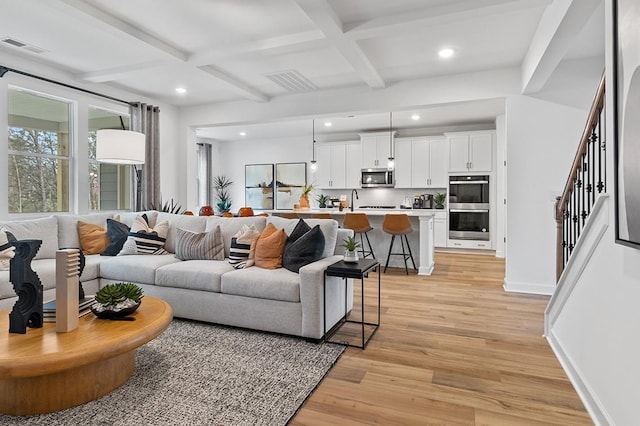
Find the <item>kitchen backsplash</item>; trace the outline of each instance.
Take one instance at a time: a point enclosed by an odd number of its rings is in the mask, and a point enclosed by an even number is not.
[[[410,189],[406,188],[402,189],[386,188],[356,188],[358,193],[359,199],[354,198],[355,207],[363,206],[382,205],[396,206],[398,209],[403,203],[406,197],[410,197],[412,200],[414,196],[424,194],[434,194],[437,192],[447,193],[447,189]],[[321,194],[327,195],[331,197],[338,197],[341,195],[345,195],[349,204],[351,201],[351,190],[344,189],[340,190],[325,190],[313,190],[312,195],[313,202],[311,206],[317,207],[317,197]]]

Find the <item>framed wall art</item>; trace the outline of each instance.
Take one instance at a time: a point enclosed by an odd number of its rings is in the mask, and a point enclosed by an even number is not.
[[[640,7],[637,0],[612,0],[613,20],[613,62],[614,132],[614,158],[616,221],[616,242],[625,245],[640,249],[640,24]]]

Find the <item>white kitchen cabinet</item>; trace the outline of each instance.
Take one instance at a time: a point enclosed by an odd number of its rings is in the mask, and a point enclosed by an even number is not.
[[[433,137],[423,138],[406,138],[398,139],[395,144],[396,164],[396,188],[447,188],[448,184],[447,155],[448,155],[446,138],[442,137]]]
[[[388,164],[388,159],[391,152],[391,146],[395,137],[395,131],[392,135],[388,132],[379,132],[373,133],[360,134],[361,140],[361,154],[362,152],[361,168],[387,168]]]
[[[329,189],[352,188],[359,187],[360,168],[358,167],[361,153],[359,143],[353,143],[337,142],[331,143],[319,144],[316,149],[317,157],[317,169],[316,176],[311,178],[311,182],[315,182],[315,186],[320,189]]]
[[[434,246],[436,247],[443,248],[447,247],[447,211],[439,211],[435,213],[434,222]]]
[[[491,172],[493,161],[493,143],[495,136],[495,132],[466,132],[462,133],[452,133],[446,134],[449,146],[449,172]]]
[[[468,240],[456,240],[448,239],[447,244],[448,248],[475,249],[493,249],[492,241]]]

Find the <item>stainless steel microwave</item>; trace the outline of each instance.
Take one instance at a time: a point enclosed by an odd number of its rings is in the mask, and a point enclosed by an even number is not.
[[[369,168],[361,170],[361,188],[388,187],[394,187],[395,185],[394,174],[393,170],[389,170],[385,168]]]

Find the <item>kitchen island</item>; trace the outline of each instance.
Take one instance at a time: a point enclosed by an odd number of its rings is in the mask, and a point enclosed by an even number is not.
[[[355,208],[354,213],[366,213],[373,230],[368,233],[369,238],[377,259],[382,266],[386,263],[391,235],[382,231],[382,222],[386,214],[407,214],[411,222],[414,232],[407,235],[419,275],[431,275],[434,268],[434,223],[435,209],[403,209]],[[344,215],[352,211],[346,208],[341,211],[337,208],[320,208],[307,210],[267,210],[263,212],[276,216],[283,213],[297,213],[300,218],[310,218],[312,214],[323,213],[328,213],[342,226]],[[404,268],[404,263],[401,256],[392,256],[388,266]],[[399,242],[395,242],[393,252],[398,253],[402,250]],[[409,268],[413,267],[409,259],[408,261]]]

